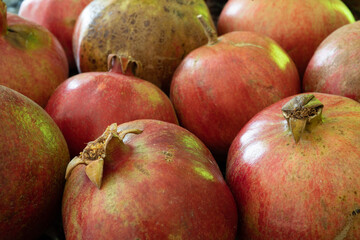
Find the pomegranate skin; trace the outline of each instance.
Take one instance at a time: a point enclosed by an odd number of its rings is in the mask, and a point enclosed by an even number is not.
[[[55,89],[59,84],[67,79],[69,72],[68,64],[65,53],[61,45],[54,35],[45,28],[41,26],[14,14],[8,13],[7,20],[0,22],[0,28],[6,26],[5,31],[0,36],[0,51],[1,55],[0,62],[0,84],[8,87],[23,94],[31,99],[44,108],[50,96]]]
[[[320,92],[344,96],[348,97],[360,102],[360,21],[345,25],[332,33],[322,42],[315,52],[308,65],[303,80],[303,91],[308,92]]]
[[[76,68],[72,46],[72,38],[75,25],[77,19],[81,12],[92,0],[26,0],[21,3],[19,10],[19,16],[23,17],[47,28],[58,39],[65,51],[69,65],[69,68],[75,70]]]
[[[58,125],[62,132],[68,144],[72,156],[78,155],[86,145],[89,142],[101,135],[108,125],[115,122],[119,124],[137,119],[157,119],[177,124],[178,122],[175,111],[169,98],[157,87],[151,83],[137,78],[116,73],[89,72],[79,74],[72,77],[67,80],[59,86],[51,97],[45,109]]]
[[[117,130],[136,129],[143,130],[140,134],[126,134],[123,144],[113,138],[114,142],[108,142],[112,146],[106,153],[102,184],[100,190],[86,177],[83,165],[78,165],[72,172],[66,183],[63,200],[63,224],[67,240],[84,239],[208,239],[235,239],[237,218],[234,200],[210,151],[191,133],[177,125],[156,120],[135,120],[118,126]]]
[[[164,91],[168,93],[172,76],[176,68],[184,57],[192,50],[206,43],[207,40],[197,16],[201,13],[211,27],[215,29],[208,7],[203,0],[158,0],[154,1],[132,0],[108,0],[104,1],[92,1],[82,12],[77,21],[74,32],[73,45],[76,63],[79,72],[107,71],[107,58],[109,54],[115,54],[125,57],[130,57],[137,61],[139,66],[136,71],[135,76],[153,83]]]
[[[0,176],[0,225],[1,239],[7,240],[37,239],[60,214],[61,199],[65,181],[64,176],[66,167],[69,161],[69,152],[64,138],[56,124],[46,112],[38,105],[23,95],[4,86],[0,86]]]
[[[255,31],[266,35],[275,40],[289,55],[295,63],[298,69],[300,75],[302,78],[307,65],[310,59],[321,42],[333,31],[342,26],[355,21],[354,17],[351,12],[341,0],[245,0],[229,0],[220,14],[218,25],[218,33],[222,34],[233,31]]]
[[[280,108],[294,96],[282,100],[261,111],[246,124],[234,140],[230,148],[227,161],[226,180],[237,202],[239,214],[239,239],[252,239],[256,240],[269,239],[287,240],[300,239],[318,240],[337,239],[360,239],[360,197],[359,193],[360,181],[358,174],[360,170],[359,160],[360,154],[360,103],[346,97],[321,93],[311,93],[324,105],[322,113],[322,121],[309,132],[305,130],[296,144]]]
[[[283,98],[300,92],[301,84],[295,64],[281,47],[273,40],[261,34],[250,32],[235,31],[220,36],[214,44],[205,45],[193,51],[187,55],[177,69],[172,80],[170,95],[179,119],[180,124],[201,139],[213,154],[226,155],[232,141],[245,123],[260,110]]]

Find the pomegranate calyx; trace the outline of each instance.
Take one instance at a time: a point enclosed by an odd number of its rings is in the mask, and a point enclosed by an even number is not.
[[[7,7],[5,3],[1,0],[0,1],[0,35],[4,35],[6,33],[7,29]]]
[[[208,39],[208,45],[213,45],[217,43],[219,41],[218,38],[216,30],[207,22],[201,14],[197,16],[198,20],[199,20]]]
[[[112,123],[114,124],[109,125],[103,134],[95,140],[91,142],[89,142],[82,152],[77,156],[72,159],[69,163],[66,170],[65,179],[69,178],[73,169],[80,164],[85,164],[86,166],[85,170],[86,174],[91,182],[100,190],[102,184],[103,172],[104,160],[106,156],[106,152],[108,144],[113,137],[118,138],[122,143],[125,136],[130,133],[139,134],[143,131],[142,130],[136,129],[129,129],[121,131],[118,134],[117,127],[117,123]]]
[[[107,59],[107,63],[108,71],[118,73],[129,76],[138,76],[141,74],[142,70],[142,66],[141,62],[137,60],[130,56],[124,55],[113,54],[109,54]]]
[[[322,121],[322,110],[324,106],[313,94],[303,94],[296,96],[284,105],[281,110],[283,115],[287,121],[288,126],[294,138],[296,144],[300,139],[305,129],[309,132]]]
[[[101,157],[100,159],[92,161],[85,167],[86,174],[92,183],[94,183],[99,190],[100,188],[102,183],[103,171],[104,161]]]

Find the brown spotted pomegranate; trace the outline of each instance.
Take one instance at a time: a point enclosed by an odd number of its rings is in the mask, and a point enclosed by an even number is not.
[[[211,27],[215,28],[206,3],[202,0],[152,0],[148,1],[138,0],[108,0],[104,1],[93,1],[85,8],[79,17],[75,27],[73,44],[76,63],[80,72],[107,71],[107,58],[110,53],[136,60],[138,64],[135,76],[150,81],[165,91],[169,88],[172,75],[176,68],[184,57],[192,50],[206,43],[207,39],[197,18],[197,14],[202,14]]]

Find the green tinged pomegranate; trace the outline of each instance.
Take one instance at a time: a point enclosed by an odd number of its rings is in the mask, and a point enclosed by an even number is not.
[[[56,124],[46,112],[41,107],[25,96],[4,86],[0,86],[0,190],[0,239],[5,240],[28,239],[35,239],[46,230],[49,225],[60,213],[61,198],[65,181],[64,176],[69,159],[69,152],[64,138]]]

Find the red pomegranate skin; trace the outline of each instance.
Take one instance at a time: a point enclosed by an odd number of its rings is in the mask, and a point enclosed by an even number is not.
[[[90,72],[76,75],[70,78],[60,85],[51,97],[45,109],[58,125],[62,132],[68,144],[72,156],[76,156],[83,150],[87,143],[100,136],[105,130],[107,126],[115,122],[118,124],[138,119],[156,119],[178,124],[178,122],[176,114],[170,99],[157,87],[149,82],[137,78],[116,73],[102,72]]]
[[[0,36],[0,84],[13,89],[23,94],[31,99],[44,108],[50,96],[57,86],[68,78],[69,69],[65,53],[61,45],[58,41],[46,28],[24,19],[14,14],[7,13],[7,27],[4,32]]]
[[[73,51],[72,46],[72,38],[75,25],[77,19],[81,12],[87,5],[92,0],[26,0],[22,2],[19,11],[19,15],[30,20],[39,24],[45,27],[54,34],[61,44],[65,51],[69,65],[70,69],[76,69]]]
[[[319,45],[331,32],[344,25],[355,21],[354,17],[350,11],[342,1],[337,0],[257,0],[229,0],[220,14],[218,25],[218,32],[221,34],[237,30],[246,31],[253,31],[265,34],[277,42],[285,49],[297,66],[301,78],[310,59]]]
[[[284,239],[288,240],[297,239],[360,239],[360,196],[359,192],[360,180],[358,174],[360,170],[360,103],[345,97],[320,93],[313,93],[324,104],[322,123],[314,128],[312,132],[304,132],[299,142],[296,144],[287,127],[286,121],[282,115],[281,107],[293,97],[284,99],[267,108],[259,113],[247,123],[232,143],[228,156],[226,178],[228,184],[237,202],[239,213],[239,239]]]
[[[86,176],[83,165],[78,165],[72,172],[66,183],[64,192],[62,210],[65,235],[67,240],[80,239],[234,239],[236,232],[237,216],[235,202],[212,155],[200,140],[186,130],[177,125],[157,120],[146,120],[142,119],[125,123],[118,126],[118,130],[133,129],[144,130],[139,135],[127,134],[124,140],[125,145],[118,144],[104,159],[104,169],[101,189],[97,188]]]
[[[35,239],[46,230],[49,225],[60,213],[62,194],[65,182],[64,177],[66,167],[69,161],[69,152],[64,138],[56,124],[46,112],[40,106],[21,94],[4,86],[0,86],[0,164],[0,231],[2,240],[29,239]]]
[[[199,137],[214,154],[226,154],[232,141],[245,123],[259,111],[285,97],[300,93],[300,79],[295,65],[283,49],[279,45],[269,38],[258,33],[236,31],[219,37],[217,43],[205,45],[188,54],[179,66],[174,75],[171,86],[170,97],[173,103],[181,125]]]
[[[303,88],[305,92],[311,92],[309,91],[328,93],[348,97],[360,102],[360,21],[345,25],[332,33],[325,39],[317,49],[310,61],[305,73],[303,80]]]

